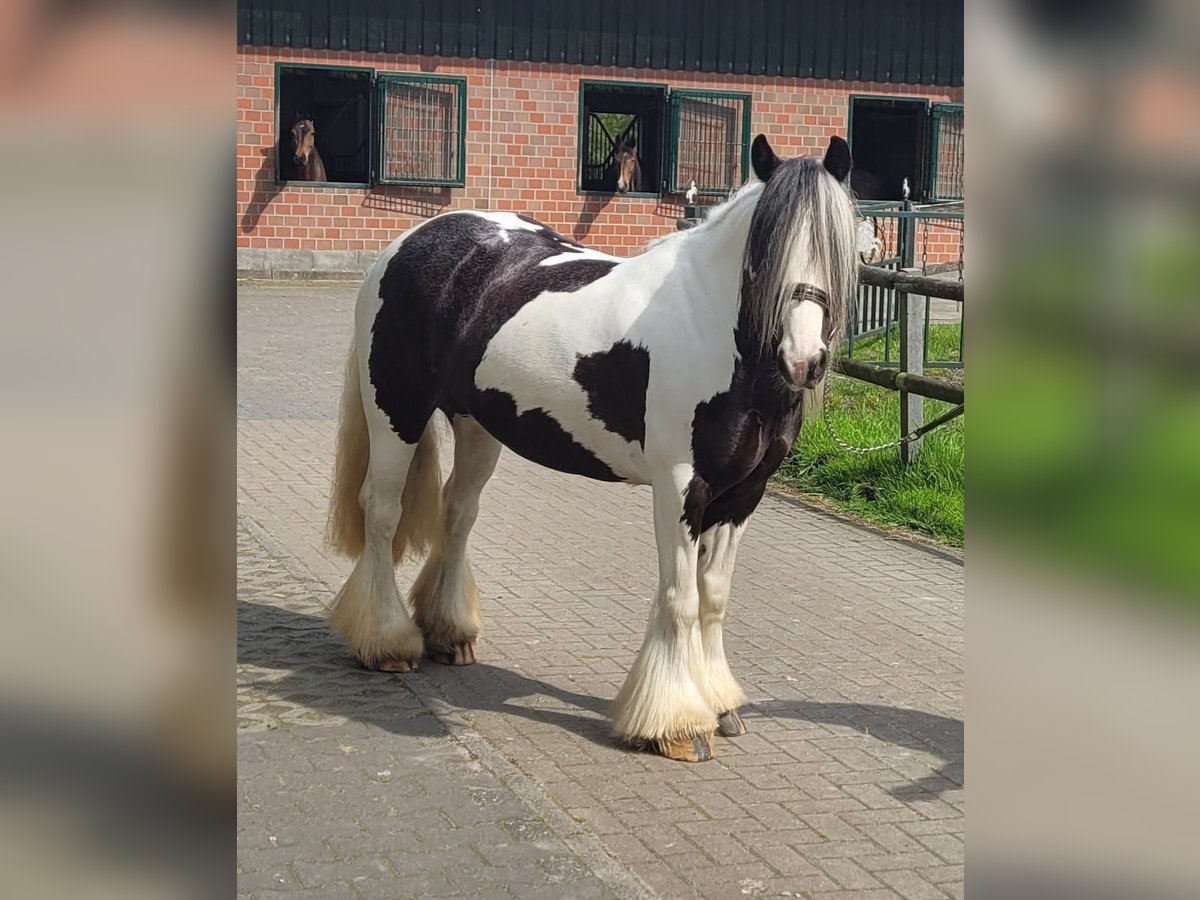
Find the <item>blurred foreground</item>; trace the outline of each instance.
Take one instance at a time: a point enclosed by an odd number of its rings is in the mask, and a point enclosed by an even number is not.
[[[0,867],[10,897],[205,897],[229,893],[232,885],[233,734],[232,498],[231,257],[220,231],[229,189],[233,80],[225,13],[196,16],[104,5],[7,5],[0,51],[0,170],[4,328],[0,332],[0,590],[7,627],[0,629]]]
[[[1195,4],[977,4],[968,7],[968,187],[973,213],[966,267],[989,301],[967,314],[973,421],[968,484],[968,896],[1140,897],[1195,896],[1200,883],[1199,785],[1194,762],[1200,727],[1195,691],[1200,681],[1200,517],[1200,289],[1200,77],[1195,56],[1200,19]]]

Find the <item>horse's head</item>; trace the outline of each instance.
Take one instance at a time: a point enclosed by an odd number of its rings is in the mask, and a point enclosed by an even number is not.
[[[619,138],[614,145],[613,157],[617,170],[618,177],[617,184],[617,192],[624,193],[641,190],[641,172],[635,142],[631,141],[627,143]]]
[[[310,158],[315,149],[315,127],[313,121],[309,118],[300,118],[292,127],[291,132],[294,161],[297,166],[303,167],[307,165]]]
[[[767,360],[774,353],[781,379],[793,391],[814,387],[827,373],[831,349],[842,333],[857,289],[858,263],[854,205],[846,185],[851,166],[850,147],[839,137],[832,138],[823,159],[799,158],[780,160],[762,134],[754,140],[751,152],[753,171],[765,185],[752,216],[743,263],[743,307],[749,328],[748,339]]]

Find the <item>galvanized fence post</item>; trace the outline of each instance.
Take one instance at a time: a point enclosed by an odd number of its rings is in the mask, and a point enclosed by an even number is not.
[[[897,289],[900,352],[899,367],[901,372],[920,375],[924,374],[926,308],[929,298]],[[923,397],[901,389],[899,393],[900,405],[900,435],[906,435],[924,425]],[[921,453],[923,438],[917,438],[900,446],[901,461],[906,465],[912,463]],[[901,270],[909,274],[920,274],[920,270],[914,267]]]

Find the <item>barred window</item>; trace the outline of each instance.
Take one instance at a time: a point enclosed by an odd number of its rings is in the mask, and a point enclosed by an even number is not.
[[[465,179],[466,79],[461,77],[396,74],[380,74],[377,80],[378,138],[377,181],[387,184],[409,184],[439,186],[464,186]]]
[[[963,200],[964,116],[963,104],[937,103],[932,106],[930,113],[930,149],[929,162],[931,169],[929,180],[930,187],[929,196],[931,200]]]
[[[694,182],[698,194],[723,195],[743,184],[748,178],[751,94],[717,91],[676,90],[671,93],[669,158],[667,190],[673,193],[686,193]]]

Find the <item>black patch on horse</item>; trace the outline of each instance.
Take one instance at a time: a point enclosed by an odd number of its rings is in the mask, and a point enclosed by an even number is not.
[[[495,389],[485,389],[477,394],[471,413],[501,442],[518,454],[542,465],[570,474],[576,474],[604,481],[621,481],[622,479],[565,431],[557,421],[543,409],[529,409],[517,415],[515,402],[509,394]]]
[[[685,492],[683,518],[694,541],[709,528],[722,524],[740,524],[748,518],[761,500],[768,479],[780,466],[800,428],[802,416],[801,393],[781,392],[770,362],[751,364],[744,357],[736,365],[730,388],[697,405],[694,415],[692,439],[694,474]]]
[[[588,393],[588,413],[603,424],[607,430],[645,447],[645,409],[650,360],[648,351],[627,341],[619,341],[609,350],[578,357],[572,378]]]

